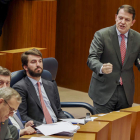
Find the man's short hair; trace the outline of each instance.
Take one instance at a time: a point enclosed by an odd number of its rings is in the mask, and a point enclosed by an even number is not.
[[[11,78],[11,72],[6,68],[2,68],[4,67],[0,66],[0,75],[6,76],[10,76]]]
[[[32,49],[31,49],[25,52],[21,55],[22,67],[25,65],[26,67],[28,63],[28,55],[33,55],[42,57],[42,53],[38,50],[34,48]]]
[[[10,100],[12,97],[15,97],[18,102],[21,103],[21,99],[22,99],[20,95],[17,91],[10,87],[2,87],[4,88],[0,88],[0,98],[2,98],[6,101]]]
[[[133,15],[132,18],[133,21],[135,18],[136,13],[135,15],[135,9],[130,5],[123,5],[119,7],[117,11],[117,16],[118,14],[120,10],[120,9],[124,9],[124,11],[129,13]]]

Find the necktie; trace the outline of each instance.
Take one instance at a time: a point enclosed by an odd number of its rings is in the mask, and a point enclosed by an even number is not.
[[[122,66],[124,63],[126,53],[126,49],[125,40],[125,35],[122,34],[120,35],[122,39],[121,41],[120,50],[121,54]],[[122,79],[120,76],[120,85],[122,85],[123,84]]]
[[[47,124],[48,124],[52,123],[52,119],[48,110],[44,102],[43,97],[41,91],[40,82],[37,82],[38,85],[39,95],[42,107],[45,118]]]
[[[21,121],[18,116],[14,113],[13,117],[18,124],[19,124],[20,128],[20,129],[24,129],[24,127]]]

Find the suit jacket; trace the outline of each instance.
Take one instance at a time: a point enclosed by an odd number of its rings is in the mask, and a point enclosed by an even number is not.
[[[23,125],[24,126],[26,122],[27,121],[22,121],[19,111],[17,109],[17,113],[16,114],[21,121]],[[9,119],[8,125],[13,125],[13,124],[9,118],[8,121]]]
[[[35,89],[33,85],[27,76],[26,76],[14,85],[13,88],[20,94],[22,98],[22,102],[19,107],[19,110],[22,120],[29,121],[29,120],[33,120],[35,125],[38,125],[43,123],[43,120],[44,116],[41,104],[37,96]],[[59,94],[56,89],[56,88],[52,82],[42,79],[43,86],[45,90],[49,100],[52,108],[57,118],[67,118],[65,114],[63,112],[61,108]]]
[[[92,71],[93,71],[89,89],[89,95],[94,102],[98,104],[103,105],[107,103],[113,94],[118,84],[120,77],[122,77],[123,85],[128,103],[132,106],[133,101],[134,89],[134,79],[133,66],[134,62],[135,64],[140,70],[140,66],[138,62],[138,61],[140,57],[140,41],[139,43],[140,38],[140,34],[137,32],[131,29],[129,30],[128,37],[127,47],[125,59],[123,66],[122,65],[121,57],[120,48],[118,40],[118,36],[116,30],[116,25],[109,27],[100,30],[95,33],[94,38],[92,41],[89,52],[88,61],[87,59],[87,64]],[[109,63],[113,64],[113,69],[112,73],[108,74],[100,74],[100,69],[104,62],[105,63]]]
[[[0,136],[0,140],[12,139],[12,134],[11,136],[10,130],[8,126],[8,120],[7,120],[3,123],[1,123],[1,127]]]

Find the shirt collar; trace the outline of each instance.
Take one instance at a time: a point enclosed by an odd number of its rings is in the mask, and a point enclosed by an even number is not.
[[[28,77],[34,86],[36,85],[38,81],[35,80],[35,79]],[[40,78],[39,82],[42,84],[42,79]]]
[[[122,35],[121,34],[117,28],[116,29],[118,36]],[[128,34],[129,30],[128,32],[124,34],[126,38],[128,38]]]

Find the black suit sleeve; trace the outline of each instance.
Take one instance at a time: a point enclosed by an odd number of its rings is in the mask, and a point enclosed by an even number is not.
[[[21,88],[21,86],[17,84],[12,87],[20,94],[22,98],[22,102],[19,107],[18,109],[20,113],[21,117],[23,121],[28,121],[33,120],[34,123],[37,127],[37,125],[41,125],[42,123],[31,118],[27,115],[27,101],[28,95],[25,89],[27,88]]]

